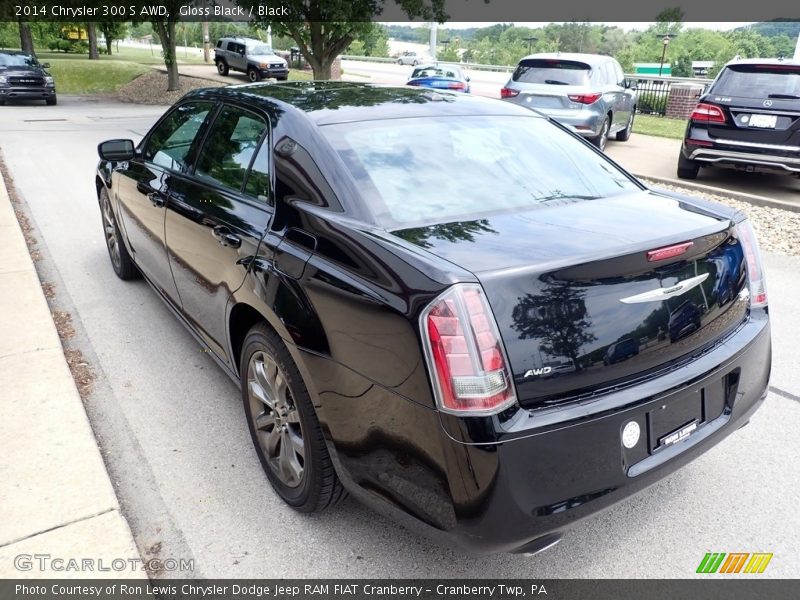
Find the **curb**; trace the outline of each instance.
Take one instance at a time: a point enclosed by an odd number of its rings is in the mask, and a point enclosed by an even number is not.
[[[751,194],[684,180],[667,178],[638,173],[633,173],[635,177],[667,185],[670,185],[731,198],[737,200],[760,206],[764,206],[774,208],[800,213],[800,204],[790,203],[782,200]]]
[[[82,401],[66,360],[63,347],[25,238],[25,229],[20,223],[3,178],[0,173],[0,286],[6,293],[0,296],[0,376],[4,392],[0,397],[0,437],[3,441],[3,452],[0,456],[0,501],[3,517],[0,521],[0,578],[74,577],[84,571],[93,571],[91,577],[146,577],[145,570],[132,568],[133,560],[141,567],[142,561],[127,521],[120,511],[119,503]],[[126,565],[124,569],[108,568],[116,563]],[[47,556],[45,563],[36,556]]]

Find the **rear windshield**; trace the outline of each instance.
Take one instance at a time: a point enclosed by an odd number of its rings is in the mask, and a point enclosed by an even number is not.
[[[800,99],[800,67],[791,65],[736,65],[728,67],[722,72],[713,88],[712,93],[728,96],[751,98],[777,98]]]
[[[459,79],[461,78],[459,71],[453,68],[436,66],[430,67],[415,68],[410,78],[441,77]]]
[[[640,188],[613,165],[582,142],[542,118],[533,116],[450,116],[400,119],[329,125],[321,128],[336,150],[359,185],[377,222],[384,228],[460,220],[498,212],[524,210],[550,204],[587,200],[632,192]]]
[[[586,63],[557,59],[527,59],[521,61],[512,76],[513,81],[524,83],[534,83],[558,85],[587,85],[589,81],[590,67]]]

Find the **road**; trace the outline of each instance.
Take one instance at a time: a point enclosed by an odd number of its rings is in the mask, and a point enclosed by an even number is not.
[[[44,279],[56,283],[58,305],[73,314],[77,342],[97,375],[96,390],[85,404],[140,550],[158,552],[161,557],[195,558],[196,575],[212,577],[691,577],[706,551],[766,551],[776,554],[766,575],[789,577],[800,573],[800,519],[795,502],[800,493],[800,375],[796,368],[796,333],[800,328],[799,258],[767,256],[776,357],[773,384],[783,395],[773,392],[749,425],[673,476],[569,532],[560,545],[541,555],[470,558],[425,540],[350,500],[326,514],[305,517],[284,506],[270,490],[251,445],[237,391],[144,282],[122,283],[112,272],[104,245],[93,181],[97,142],[113,137],[140,137],[162,112],[162,108],[63,98],[58,107],[7,106],[0,109],[0,143],[17,188],[29,206],[43,256],[40,266]]]

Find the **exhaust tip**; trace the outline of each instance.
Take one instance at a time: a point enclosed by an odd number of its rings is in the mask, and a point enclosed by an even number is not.
[[[553,533],[537,538],[511,552],[514,554],[521,554],[527,556],[533,556],[557,545],[563,539],[563,534],[559,533]]]

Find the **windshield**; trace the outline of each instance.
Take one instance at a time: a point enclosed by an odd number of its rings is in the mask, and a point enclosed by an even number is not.
[[[37,66],[38,64],[37,60],[32,56],[24,54],[4,54],[0,53],[0,66]]]
[[[460,72],[457,69],[448,67],[425,67],[421,68],[416,68],[413,72],[411,78],[438,77],[457,79],[462,79]]]
[[[273,51],[271,47],[267,45],[259,45],[253,46],[248,47],[248,53],[253,56],[260,55],[272,55]]]
[[[800,66],[786,65],[737,65],[727,67],[721,74],[713,89],[713,93],[728,96],[752,98],[777,98],[800,99]]]
[[[399,119],[330,125],[321,128],[341,157],[360,187],[378,223],[389,229],[402,225],[445,222],[503,211],[520,211],[560,202],[574,202],[636,191],[641,188],[612,164],[582,142],[542,118],[533,116],[459,116]]]
[[[584,63],[557,59],[528,59],[522,60],[512,76],[513,81],[524,83],[533,83],[557,85],[587,85],[589,81],[590,66]]]

